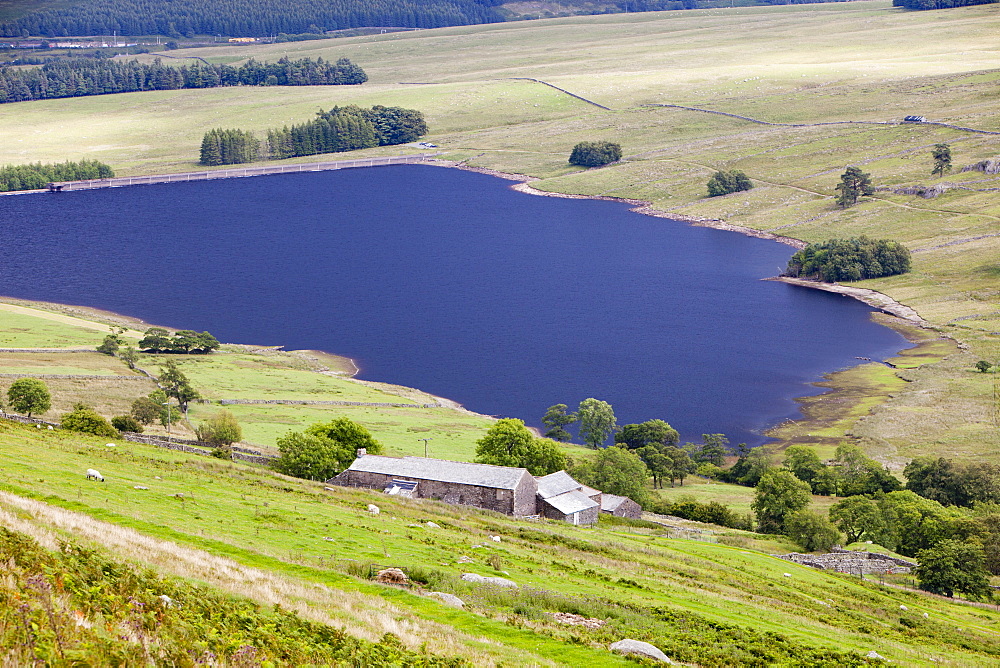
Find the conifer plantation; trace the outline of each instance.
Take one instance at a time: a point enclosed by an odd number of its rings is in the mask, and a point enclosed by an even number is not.
[[[40,163],[24,165],[11,165],[0,167],[0,192],[28,190],[44,188],[49,182],[54,182],[109,178],[114,177],[114,172],[107,164],[94,160],[83,160],[76,162],[69,161],[59,164],[44,164]]]
[[[305,58],[293,61],[285,57],[273,63],[264,63],[251,59],[239,67],[222,64],[198,63],[176,67],[164,65],[159,58],[152,65],[133,61],[75,58],[49,63],[37,68],[0,68],[0,103],[154,90],[166,90],[244,85],[300,86],[305,85],[356,85],[367,81],[366,72],[346,58],[338,59],[335,63],[319,58]]]
[[[351,105],[318,112],[316,119],[299,125],[267,130],[265,150],[269,159],[281,159],[327,153],[342,152],[379,146],[401,144],[414,141],[427,133],[427,126],[422,113],[416,110],[378,105],[368,109]],[[201,148],[200,163],[206,165],[240,164],[255,161],[260,157],[261,143],[250,131],[214,129],[204,135]]]
[[[368,110],[351,105],[343,107],[335,107],[326,112],[320,111],[316,119],[300,125],[267,131],[267,147],[271,158],[277,159],[325,153],[346,151],[385,145],[393,145],[412,142],[427,133],[427,126],[422,113],[416,110],[377,105]]]
[[[237,129],[212,129],[204,136],[200,154],[200,164],[214,166],[228,164],[240,164],[252,162],[258,159],[260,150],[260,141],[250,132]]]

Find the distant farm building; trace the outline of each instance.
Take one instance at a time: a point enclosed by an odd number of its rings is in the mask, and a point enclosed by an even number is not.
[[[630,498],[611,494],[603,494],[601,500],[601,512],[607,513],[615,516],[636,519],[641,519],[642,507]]]
[[[601,507],[602,492],[582,485],[563,471],[535,479],[526,469],[407,456],[399,458],[360,453],[348,469],[327,481],[328,484],[381,490],[390,495],[412,498],[432,499],[458,505],[468,505],[516,516],[538,515],[578,525],[595,524]]]
[[[234,38],[229,38],[228,41],[230,43],[255,43],[259,40],[257,38],[249,37],[238,37]]]
[[[531,515],[536,513],[536,481],[526,469],[495,466],[408,456],[400,458],[374,455],[362,455],[355,460],[350,467],[327,482],[331,484],[382,490],[403,496],[434,499],[457,505],[469,505],[492,510],[510,515]]]
[[[538,514],[550,519],[565,521],[575,525],[596,524],[601,503],[602,492],[583,485],[575,480],[564,470],[536,479],[538,488]]]

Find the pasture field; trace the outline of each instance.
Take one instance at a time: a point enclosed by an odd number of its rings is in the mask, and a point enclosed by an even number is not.
[[[466,656],[476,663],[535,664],[622,665],[605,647],[623,635],[651,641],[679,662],[745,665],[754,658],[794,664],[813,656],[847,666],[871,649],[901,665],[992,665],[1000,654],[1000,613],[990,608],[971,607],[853,577],[809,569],[773,557],[761,549],[787,552],[788,547],[735,530],[683,531],[699,540],[678,538],[668,530],[603,523],[590,529],[549,521],[528,523],[493,513],[431,502],[389,498],[366,490],[334,488],[272,474],[260,469],[127,443],[108,448],[105,439],[41,430],[2,421],[0,425],[0,513],[23,530],[100,545],[115,555],[257,598],[293,605],[311,618],[321,614],[363,636],[377,634],[394,623],[411,649],[426,641],[429,650]],[[374,568],[400,567],[427,587],[401,588],[377,585],[368,579]],[[506,576],[522,586],[510,591],[478,589],[458,578],[464,572]],[[559,625],[546,612],[573,612],[608,622],[600,629]],[[450,609],[419,593],[431,589],[455,593],[468,603],[465,610]],[[84,480],[84,470],[93,467],[104,473],[105,484]],[[268,575],[241,576],[241,569],[263,569]],[[382,513],[372,517],[365,508],[378,502]],[[828,652],[857,652],[855,660]]]
[[[252,401],[295,401],[308,403],[245,403],[224,406],[242,423],[245,443],[276,455],[275,440],[290,431],[300,431],[314,423],[346,416],[366,426],[385,447],[388,454],[424,454],[424,443],[419,438],[429,438],[432,456],[471,462],[475,455],[475,443],[491,425],[493,419],[455,407],[452,403],[411,388],[351,379],[353,364],[348,359],[316,351],[283,351],[275,348],[228,344],[210,355],[141,355],[137,366],[156,376],[168,358],[176,363],[205,401],[191,404],[188,419],[172,423],[171,434],[193,439],[195,425],[218,412],[222,400]],[[52,408],[42,416],[55,421],[79,402],[88,404],[107,417],[129,413],[131,402],[157,389],[154,381],[115,358],[92,351],[107,331],[107,325],[83,318],[89,313],[72,316],[54,313],[55,305],[21,303],[16,310],[0,309],[0,338],[8,337],[10,347],[29,349],[21,352],[0,352],[0,393],[5,397],[7,388],[20,374],[41,378],[51,390]],[[58,348],[68,342],[89,344],[90,351],[54,352],[30,351],[30,348]],[[146,426],[146,433],[165,435],[165,428],[159,424]],[[590,452],[578,446],[566,446],[578,454]]]
[[[902,12],[883,0],[861,2],[575,17],[270,45],[230,46],[176,52],[231,64],[251,58],[349,57],[367,70],[371,81],[363,86],[307,87],[251,87],[153,92],[0,105],[0,130],[11,139],[0,147],[0,164],[95,158],[109,163],[122,175],[193,170],[203,132],[213,127],[238,127],[254,131],[299,122],[335,105],[399,105],[423,110],[442,158],[536,178],[532,185],[541,191],[643,199],[665,215],[714,219],[810,241],[861,234],[900,240],[914,252],[914,270],[906,275],[860,283],[915,308],[937,332],[964,343],[937,362],[906,373],[905,387],[890,377],[862,379],[857,395],[876,384],[882,389],[842,420],[792,438],[827,448],[851,431],[861,415],[865,446],[891,465],[928,448],[962,457],[1000,458],[1000,430],[992,423],[992,385],[967,372],[977,360],[999,358],[1000,214],[1000,177],[960,168],[998,155],[998,135],[972,133],[939,125],[899,123],[909,113],[957,126],[1000,132],[996,33],[1000,15],[992,5],[928,12]],[[832,202],[839,175],[848,164],[860,165],[880,187],[951,185],[941,196],[930,199],[884,191],[845,211]],[[620,164],[583,172],[566,164],[574,143],[593,139],[618,140],[627,155]],[[715,170],[743,169],[756,183],[753,191],[706,199],[705,182]],[[951,144],[955,170],[941,179],[930,175],[930,149],[940,142]],[[380,147],[353,155],[384,155],[419,150],[412,147]],[[604,109],[525,78],[542,80],[593,101]],[[717,111],[785,125],[768,125],[705,111]],[[680,105],[704,111],[650,105]],[[876,416],[863,417],[878,402]]]

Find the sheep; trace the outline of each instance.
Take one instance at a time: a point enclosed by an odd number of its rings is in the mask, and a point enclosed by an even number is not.
[[[490,539],[497,543],[500,543],[501,541],[501,537],[499,536],[491,536]]]
[[[86,476],[87,480],[92,479],[96,481],[105,482],[104,477],[100,473],[100,472],[94,469],[88,469]]]
[[[380,511],[379,507],[376,505],[372,504],[368,504],[367,509],[370,514],[375,516],[379,515]]]

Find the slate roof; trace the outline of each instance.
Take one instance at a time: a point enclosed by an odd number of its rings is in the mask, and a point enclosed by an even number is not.
[[[582,484],[573,479],[566,471],[559,471],[548,475],[536,478],[538,486],[538,495],[543,499],[547,499],[574,490],[579,490],[583,487]]]
[[[365,455],[356,459],[347,470],[354,471],[383,474],[397,477],[412,478],[500,489],[515,489],[520,481],[529,472],[525,469],[408,456],[400,458],[375,455]]]
[[[582,485],[580,491],[585,495],[589,497],[593,497],[600,494],[604,494],[601,491],[585,485]]]
[[[627,497],[604,493],[601,502],[601,509],[605,511],[612,512],[620,507],[622,503],[626,501]]]
[[[565,515],[569,515],[598,506],[598,503],[576,489],[544,499],[545,502]]]

